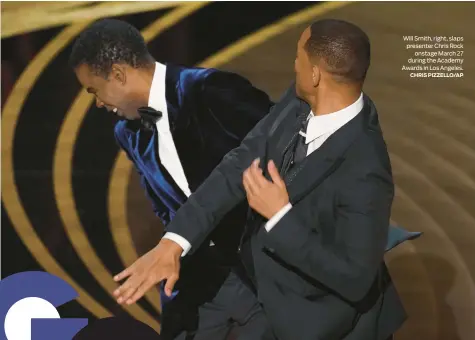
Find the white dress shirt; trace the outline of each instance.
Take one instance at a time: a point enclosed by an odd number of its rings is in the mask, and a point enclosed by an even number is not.
[[[309,121],[307,127],[305,143],[308,144],[307,156],[322,146],[325,141],[334,133],[355,117],[362,110],[364,103],[362,93],[359,98],[352,104],[341,110],[328,114],[316,116],[311,112],[308,117]],[[265,229],[269,232],[292,207],[291,203],[289,203],[284,207],[265,224]]]
[[[158,138],[158,153],[160,161],[178,186],[188,198],[191,194],[188,182],[178,155],[170,129],[166,97],[166,89],[165,85],[166,75],[166,65],[156,62],[155,69],[150,91],[148,106],[162,112],[162,118],[157,121],[156,125]],[[172,240],[177,243],[183,248],[192,248],[182,236],[172,233],[167,232],[164,237]]]

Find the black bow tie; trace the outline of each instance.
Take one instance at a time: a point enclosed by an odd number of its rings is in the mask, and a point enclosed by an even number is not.
[[[141,116],[141,120],[142,124],[145,128],[150,130],[162,116],[162,112],[154,109],[150,107],[140,107],[138,110],[139,115]]]

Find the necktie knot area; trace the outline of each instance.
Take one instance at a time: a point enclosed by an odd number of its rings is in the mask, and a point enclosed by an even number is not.
[[[142,107],[138,109],[138,112],[141,118],[141,121],[144,127],[148,129],[152,129],[153,127],[162,116],[162,112],[154,109],[150,107]]]

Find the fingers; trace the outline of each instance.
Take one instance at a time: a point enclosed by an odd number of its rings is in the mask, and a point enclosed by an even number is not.
[[[128,300],[136,291],[138,287],[142,284],[143,279],[137,274],[133,275],[116,290],[114,291],[114,295],[117,299],[117,303],[121,304]]]
[[[259,189],[262,188],[268,184],[269,184],[269,182],[263,175],[262,169],[260,168],[259,167],[260,160],[258,159],[252,163],[250,171],[252,177],[254,181],[257,185]]]
[[[250,187],[248,182],[243,175],[243,185],[246,192],[246,196],[249,197],[253,195],[253,194]]]
[[[167,280],[165,287],[165,291],[166,295],[170,297],[172,294],[174,286],[176,283],[178,279],[178,276],[176,275],[171,275]]]
[[[276,166],[275,167],[275,163],[271,160],[268,164],[268,170],[272,180],[276,185],[282,188],[285,187],[285,183],[282,179]]]
[[[243,177],[243,184],[246,191],[248,195],[257,195],[260,189],[271,183],[263,176],[262,171],[259,167],[260,159],[255,159],[249,168],[244,172]]]
[[[133,265],[129,267],[125,269],[125,270],[118,274],[114,277],[114,281],[118,282],[131,275],[132,269],[133,269]]]
[[[133,304],[134,303],[144,296],[147,291],[153,286],[153,281],[149,280],[146,280],[142,282],[142,284],[135,291],[135,293],[125,300],[127,305]]]
[[[117,300],[118,304],[122,304],[127,301],[128,305],[129,303],[130,297],[134,295],[134,294],[137,290],[137,286],[134,285],[134,286],[128,288]]]
[[[256,188],[252,185],[252,181],[250,173],[250,168],[249,168],[245,170],[243,176],[243,185],[246,191],[247,196],[251,196],[256,194]]]
[[[122,295],[130,286],[130,279],[129,279],[126,281],[113,292],[113,295],[116,297],[118,297]],[[114,279],[116,279],[115,277]]]
[[[143,296],[149,288],[165,279],[169,279],[168,285],[170,292],[178,278],[180,265],[179,256],[175,257],[174,253],[166,250],[172,246],[163,244],[162,247],[157,247],[153,249],[136,261],[133,265],[114,277],[114,281],[118,281],[127,277],[127,280],[119,287],[113,293],[119,304],[125,303],[132,304]]]
[[[259,185],[256,179],[254,174],[255,170],[254,170],[256,162],[256,160],[255,160],[248,169],[245,170],[243,176],[243,183],[247,194],[252,196],[257,194],[259,190]]]
[[[125,302],[133,295],[146,279],[146,276],[139,274],[139,273],[143,272],[143,267],[141,271],[140,269],[143,265],[142,261],[138,260],[132,265],[128,268],[119,274],[114,277],[114,281],[119,281],[123,279],[128,277],[128,279],[119,287],[112,293],[116,298],[118,303],[121,304]]]

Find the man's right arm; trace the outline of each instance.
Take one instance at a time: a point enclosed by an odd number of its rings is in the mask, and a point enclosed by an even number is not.
[[[287,96],[291,98],[295,96],[295,88],[293,85],[286,93],[282,101],[283,105],[277,104],[270,113],[255,126],[243,141],[239,147],[229,152],[202,185],[190,196],[186,202],[178,211],[175,218],[166,226],[170,233],[183,237],[192,246],[191,251],[199,247],[220,220],[228,211],[245,198],[245,192],[242,182],[243,173],[250,165],[255,158],[263,156],[265,152],[268,131],[275,122],[281,106],[285,105]],[[130,304],[134,303],[139,299],[155,284],[166,279],[165,292],[170,297],[174,286],[179,278],[180,268],[180,256],[183,256],[183,248],[178,243],[164,237],[157,246],[141,257],[130,266],[114,277],[114,281],[118,282],[127,279],[114,293],[119,304],[125,303]]]
[[[204,241],[223,217],[228,212],[245,198],[245,193],[242,182],[242,173],[249,167],[253,160],[264,155],[266,139],[266,133],[274,115],[270,113],[253,128],[242,142],[240,146],[230,151],[202,184],[188,199],[180,208],[174,218],[167,226],[167,233],[163,236],[177,243],[184,249],[182,256],[196,248]]]
[[[279,103],[273,106],[270,113],[263,118],[249,133],[244,139],[240,146],[230,151],[200,187],[189,197],[187,201],[178,211],[175,217],[167,226],[168,233],[164,237],[176,242],[184,249],[182,256],[186,255],[189,251],[198,248],[225,215],[245,198],[245,191],[243,185],[243,173],[251,164],[254,159],[263,157],[265,153],[267,134],[281,110],[279,104],[287,102],[295,97],[295,88],[293,84],[285,93]]]

